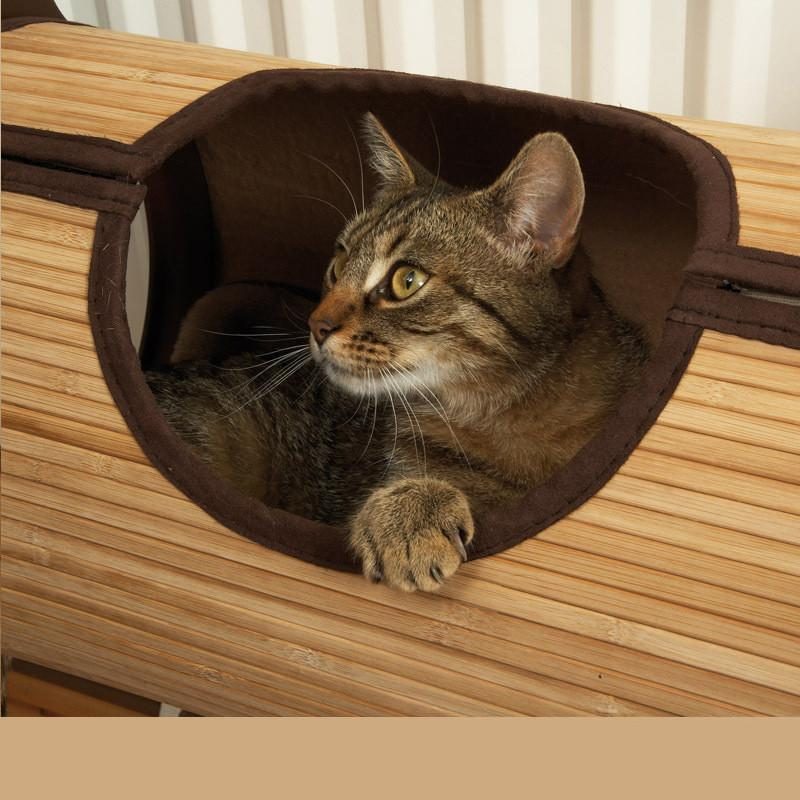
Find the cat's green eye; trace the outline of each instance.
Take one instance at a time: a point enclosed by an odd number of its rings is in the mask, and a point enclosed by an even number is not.
[[[427,281],[429,277],[428,273],[416,266],[410,265],[402,265],[395,269],[391,279],[391,292],[394,300],[403,300],[409,297],[419,290]]]

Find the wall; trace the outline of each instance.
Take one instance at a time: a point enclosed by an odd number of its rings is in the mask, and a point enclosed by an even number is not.
[[[649,110],[774,127],[800,129],[800,3],[795,0],[57,0],[68,18],[126,31],[289,56],[343,66],[385,68],[475,80]]]

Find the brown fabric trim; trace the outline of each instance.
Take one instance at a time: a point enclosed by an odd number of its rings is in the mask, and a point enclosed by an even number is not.
[[[744,337],[800,349],[800,307],[748,295],[747,289],[800,299],[800,257],[787,254],[728,244],[721,244],[714,248],[700,248],[695,250],[686,269],[687,277],[669,315],[670,319],[685,322]]]
[[[15,126],[6,126],[5,149],[9,155],[131,180],[143,180],[177,150],[212,127],[253,97],[265,98],[278,89],[300,91],[307,87],[328,92],[381,91],[396,94],[401,101],[405,93],[422,89],[433,98],[457,93],[466,102],[490,102],[500,106],[531,102],[531,94],[456,81],[366,70],[268,70],[252,73],[213,90],[156,126],[132,145],[102,139],[31,130]],[[800,293],[796,286],[793,269],[783,269],[780,257],[736,246],[738,227],[735,184],[727,159],[713,146],[677,127],[639,112],[539,95],[535,100],[544,110],[591,125],[623,125],[664,150],[679,151],[696,179],[698,230],[694,259],[702,258],[701,266],[690,263],[690,271],[717,277],[730,272],[732,260],[750,262],[745,272],[735,271],[742,284],[776,292]],[[755,332],[746,313],[741,328],[731,331],[749,337]],[[736,321],[735,315],[725,322],[729,329]]]
[[[716,279],[719,282],[726,281],[749,288],[786,294],[800,297],[800,256],[735,245],[713,248],[696,249],[686,269],[689,273]]]
[[[35,165],[2,159],[2,190],[31,195],[74,206],[119,214],[128,220],[132,219],[146,194],[146,187],[92,176],[64,172]]]
[[[717,280],[691,277],[685,281],[674,306],[669,315],[670,320],[696,325],[726,333],[793,348],[800,349],[800,307],[752,297],[722,288]]]
[[[143,172],[137,165],[144,160],[142,156],[134,152],[131,146],[109,139],[76,135],[9,124],[2,124],[2,148],[4,156],[44,164],[63,169],[75,169],[108,177],[130,180],[133,172]]]

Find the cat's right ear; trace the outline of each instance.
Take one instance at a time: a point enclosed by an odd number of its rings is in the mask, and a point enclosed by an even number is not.
[[[583,177],[577,157],[565,137],[558,133],[551,132],[537,135],[523,146],[511,163],[494,184],[484,191],[501,216],[500,223],[507,238],[516,245],[529,249],[551,268],[562,267],[571,256],[577,242],[585,195]]]
[[[381,191],[403,191],[412,188],[418,181],[409,158],[404,154],[379,121],[371,112],[367,112],[362,119],[362,130],[369,153],[369,164],[379,178],[379,187]]]

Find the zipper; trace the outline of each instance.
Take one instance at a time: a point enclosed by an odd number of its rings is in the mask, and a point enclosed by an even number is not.
[[[800,307],[800,297],[773,292],[751,289],[726,279],[720,281],[715,281],[716,288],[760,300],[785,304],[787,305]]]

